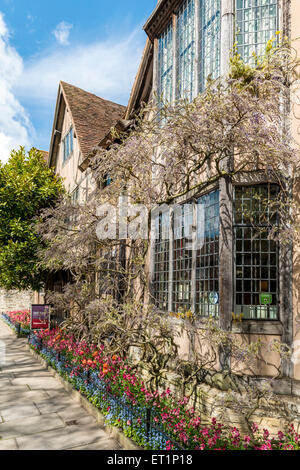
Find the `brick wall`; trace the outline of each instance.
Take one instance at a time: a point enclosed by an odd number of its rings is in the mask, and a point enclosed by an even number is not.
[[[0,288],[0,312],[23,309],[29,309],[33,300],[33,292],[29,291],[8,291]]]

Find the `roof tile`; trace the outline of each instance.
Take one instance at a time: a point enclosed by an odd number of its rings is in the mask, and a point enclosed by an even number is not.
[[[96,146],[115,124],[120,119],[124,116],[126,107],[101,98],[91,93],[85,91],[77,87],[61,81],[60,83],[69,109],[73,118],[76,135],[78,139],[83,159],[87,157],[90,151]]]

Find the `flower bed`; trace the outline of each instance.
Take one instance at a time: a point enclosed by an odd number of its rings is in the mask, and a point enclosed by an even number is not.
[[[84,342],[76,342],[71,335],[67,335],[62,331],[57,329],[35,332],[30,336],[29,341],[31,347],[56,369],[61,376],[68,381],[78,390],[106,416],[106,423],[122,428],[123,432],[140,446],[146,449],[159,450],[226,450],[230,449],[239,450],[298,450],[300,438],[292,425],[284,432],[278,432],[278,439],[270,438],[269,432],[265,429],[261,432],[253,422],[251,436],[242,436],[237,428],[231,428],[219,423],[213,418],[210,425],[204,425],[194,409],[190,407],[188,397],[178,401],[168,388],[162,392],[151,393],[127,361],[115,356],[107,357],[104,350],[95,346],[90,347]]]
[[[28,310],[19,310],[15,311],[11,311],[7,312],[1,315],[5,323],[9,326],[17,333],[19,332],[22,335],[28,335],[30,332],[30,311]],[[18,324],[20,324],[20,330],[18,330]]]

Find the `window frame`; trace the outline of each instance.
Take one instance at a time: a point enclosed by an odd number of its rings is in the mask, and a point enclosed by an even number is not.
[[[203,2],[207,0],[182,0],[170,19],[163,31],[157,37],[157,42],[156,65],[154,68],[156,76],[155,81],[157,89],[156,90],[158,97],[158,104],[161,104],[160,95],[162,90],[161,83],[163,73],[160,66],[160,61],[161,55],[159,42],[171,27],[172,35],[172,46],[173,50],[172,63],[172,78],[170,86],[173,89],[167,98],[167,102],[172,95],[171,103],[179,99],[186,98],[191,101],[201,92],[204,90],[203,83],[207,77],[203,78],[203,68],[202,57],[204,57],[201,49],[202,43],[201,33],[202,19],[200,16],[203,11]],[[179,82],[180,78],[180,64],[179,37],[179,15],[184,6],[191,3],[193,4],[193,39],[192,43],[193,55],[191,67],[191,73],[194,77],[189,79],[193,89],[180,91],[181,86]],[[219,57],[217,69],[218,69],[217,77],[213,78],[218,78],[220,74],[221,54],[221,0],[215,0],[217,4],[215,16],[218,18],[218,36],[217,40],[219,45],[218,50],[218,57]],[[215,69],[215,66],[209,67]]]
[[[176,66],[175,70],[176,82],[176,99],[188,99],[188,101],[192,101],[198,93],[196,78],[198,74],[197,59],[197,49],[196,44],[197,40],[197,36],[196,32],[199,27],[199,21],[197,17],[197,11],[196,4],[198,4],[199,0],[184,0],[178,9],[176,15],[176,36],[175,40],[176,46]],[[188,67],[189,76],[188,78],[191,89],[181,89],[183,81],[186,85],[187,76],[186,72]],[[183,27],[180,31],[180,18],[182,18],[182,23]],[[181,51],[180,44],[184,47]],[[188,17],[188,13],[192,13],[190,17]],[[188,60],[192,60],[188,66]],[[189,37],[190,41],[187,42]],[[180,81],[182,78],[182,83]]]
[[[276,279],[276,305],[277,311],[276,318],[270,318],[269,316],[270,312],[268,307],[267,310],[268,316],[265,318],[260,318],[256,317],[251,318],[240,316],[241,312],[236,311],[236,306],[247,306],[243,304],[239,305],[236,301],[238,292],[237,287],[237,279],[236,270],[237,266],[236,233],[236,229],[239,228],[245,229],[246,228],[255,229],[254,225],[248,224],[236,223],[236,188],[246,188],[244,187],[252,188],[260,186],[269,186],[271,185],[280,187],[276,183],[268,182],[258,182],[249,184],[246,183],[242,183],[234,185],[233,212],[233,219],[232,223],[233,231],[233,247],[232,251],[233,261],[233,287],[232,292],[234,313],[238,319],[247,322],[251,321],[258,322],[265,322],[278,323],[281,318],[280,306],[281,295],[279,271],[280,267],[280,243],[276,241],[276,250],[277,262],[274,266],[277,272]],[[267,281],[271,283],[270,270],[272,265],[268,263],[268,276]],[[275,223],[279,228],[280,221],[277,214],[277,218]],[[263,228],[264,224],[257,224],[258,228]],[[266,225],[265,224],[266,229],[270,229],[272,224]],[[250,283],[255,281],[251,273]],[[251,288],[250,296],[256,294]],[[254,307],[262,306],[261,304],[253,305],[248,305]],[[262,282],[261,275],[259,279],[256,282]],[[272,253],[274,253],[267,250],[268,256]],[[243,275],[241,279],[243,283],[245,279]],[[244,257],[245,249],[241,252]],[[261,269],[261,262],[259,265],[259,269]],[[250,251],[252,257],[253,250]],[[254,266],[251,261],[251,270],[253,265]],[[270,288],[266,293],[270,293]],[[259,253],[265,253],[260,250]],[[244,262],[241,266],[245,266]],[[242,240],[246,240],[243,237]]]
[[[167,305],[166,309],[161,309],[158,304],[160,300],[156,297],[156,293],[161,291],[156,288],[157,281],[157,277],[160,273],[155,268],[158,263],[156,258],[157,254],[157,233],[161,234],[163,230],[157,221],[162,219],[162,213],[166,213],[166,209],[157,212],[153,220],[155,235],[152,245],[151,256],[153,271],[151,286],[151,290],[154,304],[163,312],[171,312],[177,309],[176,304],[181,303],[180,310],[185,311],[191,310],[196,316],[200,320],[208,317],[201,308],[200,297],[201,292],[197,288],[197,271],[198,244],[198,225],[199,221],[197,208],[200,203],[201,198],[205,198],[216,193],[213,199],[209,199],[209,203],[206,207],[210,212],[213,206],[217,206],[219,215],[218,219],[219,233],[220,231],[220,191],[218,185],[207,191],[178,203],[174,206],[169,206],[167,231],[169,231],[168,248],[168,257],[167,261],[168,265],[167,280],[164,279],[168,287],[166,293]],[[182,249],[185,249],[185,243],[192,243],[189,256],[184,256],[184,260],[188,259],[190,267],[189,272],[190,272],[189,279],[174,278],[176,272],[182,273],[184,270],[180,259],[180,269],[175,269],[176,258],[175,253],[178,248],[175,242],[184,240]],[[183,286],[189,284],[189,298],[186,303],[183,297],[180,302],[176,297],[176,287],[181,283]],[[175,213],[179,208],[181,212],[181,225],[177,227],[180,231],[181,237],[176,237],[175,217]],[[219,274],[219,261],[220,245],[218,239],[218,276]],[[211,217],[204,217],[204,234],[206,227],[206,223]],[[219,281],[218,284],[218,306],[220,302],[220,298]],[[218,318],[218,313],[216,307],[214,317]],[[217,267],[208,265],[208,268],[214,269]],[[199,304],[196,303],[199,296]],[[159,232],[156,231],[159,226]],[[190,222],[186,225],[187,220]]]
[[[172,104],[176,100],[184,97],[180,91],[179,76],[179,70],[180,62],[179,58],[178,41],[179,30],[178,23],[178,17],[180,12],[184,5],[190,2],[194,2],[194,17],[193,21],[194,35],[194,55],[192,67],[192,72],[194,76],[191,82],[194,90],[186,90],[190,101],[205,89],[206,78],[203,73],[205,62],[205,54],[203,54],[203,10],[206,0],[182,0],[170,17],[164,29],[156,38],[158,44],[161,37],[171,28],[172,32],[173,51],[172,66],[171,64],[173,78],[170,83],[172,99]],[[267,0],[270,4],[266,5],[262,5],[260,0],[251,0],[256,2],[255,5],[251,5],[248,9],[262,12],[264,8],[275,7],[275,15],[261,18],[261,19],[256,16],[254,20],[251,19],[247,22],[244,15],[242,20],[237,18],[248,8],[244,8],[245,2],[250,0],[234,0],[234,28],[235,42],[239,41],[239,36],[245,38],[245,34],[259,35],[265,32],[265,36],[270,38],[273,37],[280,27],[281,20],[280,15],[279,0]],[[217,39],[218,49],[218,64],[210,65],[210,71],[217,69],[216,74],[211,78],[216,79],[220,76],[221,66],[221,52],[222,48],[221,37],[221,16],[222,0],[215,0],[216,4],[215,15],[218,19],[217,30],[218,35]],[[237,30],[238,23],[248,24],[257,22],[261,25],[269,19],[275,19],[275,28],[263,29],[248,31],[242,31],[239,35]],[[157,46],[156,63],[154,68],[156,76],[155,81],[158,93],[160,90],[161,73],[159,59],[159,46]],[[256,51],[267,44],[268,38],[263,41],[253,43],[253,46]],[[244,47],[252,47],[251,44],[243,40],[241,46],[237,45],[238,49],[243,49],[241,56],[244,56]],[[242,7],[239,7],[239,1],[242,1]],[[248,60],[252,60],[249,52]],[[209,38],[207,43],[212,44]],[[160,96],[158,99],[160,104]]]
[[[160,103],[162,98],[164,102],[171,102],[173,101],[174,89],[173,91],[174,83],[174,70],[176,72],[176,68],[174,62],[174,42],[176,42],[176,32],[173,27],[173,19],[172,17],[167,26],[162,33],[158,38],[157,70],[157,89],[158,99]],[[163,41],[171,44],[170,49],[163,47]],[[165,70],[165,62],[169,60],[171,55],[171,65],[168,64],[167,68]],[[168,88],[167,84],[168,78],[167,78],[170,73],[170,83]],[[166,82],[163,80],[166,79]]]
[[[258,57],[262,54],[266,45],[268,40],[275,35],[279,28],[280,19],[279,8],[279,4],[278,0],[265,0],[269,2],[267,5],[262,5],[260,0],[235,0],[234,9],[235,7],[235,38],[237,45],[237,50],[246,63],[253,63],[252,54],[254,50]],[[250,30],[250,25],[257,23],[261,26],[263,22],[267,22],[271,19],[275,19],[275,26],[274,30],[270,28],[268,29],[258,29],[253,26],[253,30]],[[258,12],[262,13],[264,8],[275,7],[275,16],[271,17],[263,16],[259,19]],[[258,42],[257,35],[265,33],[265,36],[270,36],[269,39],[265,39]],[[254,35],[255,42],[245,41],[245,35]],[[250,20],[245,20],[244,12],[249,9],[249,17],[251,16]],[[249,47],[249,53],[246,61],[245,57],[245,47]],[[255,5],[251,4],[248,8],[245,6],[245,2],[250,2],[248,1],[255,2]],[[243,22],[243,29],[240,33],[237,26]],[[243,38],[242,44],[238,45],[239,37]],[[244,28],[247,23],[248,30],[246,32]],[[243,15],[243,19],[238,19],[239,15]],[[242,2],[243,7],[239,7],[240,2]]]
[[[74,149],[74,130],[73,125],[71,125],[68,131],[65,135],[62,141],[63,143],[63,164],[72,156]],[[68,150],[68,154],[67,152],[66,150]]]

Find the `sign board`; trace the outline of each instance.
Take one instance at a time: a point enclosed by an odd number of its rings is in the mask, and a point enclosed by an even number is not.
[[[270,305],[272,302],[272,294],[266,293],[261,293],[260,296],[260,304],[263,305]]]
[[[41,305],[33,304],[31,307],[31,329],[35,330],[42,329],[48,329],[50,326],[50,305]]]

